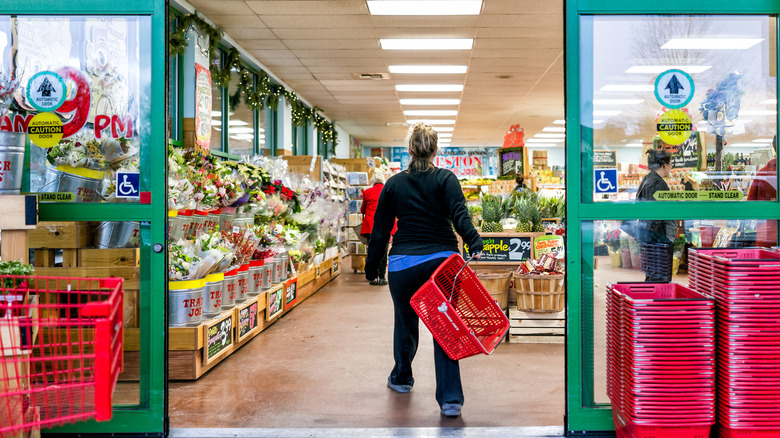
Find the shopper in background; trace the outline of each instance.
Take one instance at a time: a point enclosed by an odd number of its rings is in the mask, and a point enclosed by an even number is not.
[[[374,173],[371,179],[371,187],[363,191],[363,200],[361,210],[363,217],[360,234],[366,238],[369,249],[371,244],[370,238],[374,222],[375,213],[381,192],[384,186],[384,178],[382,174]],[[385,277],[387,265],[387,256],[385,251],[379,265],[378,272],[378,277],[372,278],[369,283],[372,285],[387,285],[387,281]]]
[[[515,191],[519,193],[522,193],[526,188],[525,184],[524,183],[524,176],[519,174],[515,177],[516,184],[517,184],[513,191]]]
[[[408,149],[412,159],[407,170],[390,178],[381,192],[375,218],[365,269],[367,279],[377,278],[395,218],[398,226],[389,259],[389,287],[395,310],[394,331],[394,355],[395,365],[387,381],[387,387],[402,394],[409,392],[414,384],[412,365],[417,349],[419,336],[419,318],[410,305],[411,296],[427,281],[446,258],[458,252],[458,241],[453,229],[461,235],[470,252],[478,258],[483,246],[481,238],[471,223],[460,184],[453,172],[433,166],[433,159],[437,152],[438,133],[430,126],[419,122],[411,127],[407,140]],[[434,356],[436,376],[436,399],[444,416],[459,417],[464,400],[458,361],[451,359],[434,339]]]
[[[772,144],[774,151],[775,157],[768,161],[766,165],[758,171],[752,183],[747,196],[747,200],[752,201],[773,201],[777,200],[777,171],[776,160],[778,149],[778,138],[775,134]],[[777,231],[778,225],[776,220],[764,220],[759,222],[756,232],[756,246],[770,247],[777,245]]]
[[[677,230],[677,221],[665,220],[654,220],[652,221],[638,221],[637,239],[642,243],[653,244],[655,250],[651,252],[654,256],[645,260],[646,270],[646,282],[671,282],[672,276],[673,244],[676,238]],[[650,172],[644,177],[639,186],[636,198],[637,201],[655,201],[654,194],[658,191],[668,191],[669,187],[663,179],[669,177],[672,168],[670,154],[660,149],[648,150],[648,168]]]

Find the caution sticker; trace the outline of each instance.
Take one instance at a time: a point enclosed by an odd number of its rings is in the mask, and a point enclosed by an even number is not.
[[[681,110],[675,109],[667,111],[660,116],[657,121],[657,130],[658,134],[663,141],[670,145],[678,145],[684,142],[690,137],[692,130],[692,122],[688,114]]]
[[[63,125],[58,116],[53,113],[47,112],[42,112],[32,118],[28,126],[28,136],[33,143],[42,148],[49,148],[54,146],[63,138]]]
[[[33,76],[28,83],[26,91],[27,101],[36,109],[44,112],[53,111],[59,108],[65,101],[67,94],[67,90],[65,82],[61,76],[54,72],[50,71],[41,71]]]

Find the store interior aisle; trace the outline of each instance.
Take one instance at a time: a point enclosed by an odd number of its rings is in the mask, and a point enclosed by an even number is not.
[[[505,427],[562,425],[564,412],[564,345],[502,343],[492,355],[468,358],[461,362],[466,401],[461,418],[449,419],[441,416],[435,399],[432,337],[422,325],[420,346],[415,363],[415,387],[410,394],[398,394],[386,388],[386,379],[392,367],[392,304],[387,286],[369,286],[360,274],[344,273],[296,308],[196,382],[171,382],[169,411],[171,428],[245,428],[446,427]]]

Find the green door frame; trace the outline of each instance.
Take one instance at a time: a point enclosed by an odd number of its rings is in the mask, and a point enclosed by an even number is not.
[[[565,0],[565,99],[567,134],[566,147],[567,177],[567,261],[566,417],[565,426],[568,435],[578,435],[593,432],[614,430],[611,407],[607,405],[595,405],[587,401],[592,397],[593,379],[593,298],[592,275],[593,245],[592,233],[583,233],[583,223],[596,220],[649,219],[780,219],[780,204],[774,201],[727,203],[708,202],[684,203],[593,203],[586,199],[592,192],[592,181],[583,180],[582,169],[590,169],[592,164],[592,132],[580,128],[581,83],[587,83],[591,78],[580,78],[581,63],[593,62],[586,52],[581,54],[581,48],[593,49],[581,36],[580,17],[588,15],[768,15],[776,17],[780,12],[780,4],[775,0],[747,0],[739,2],[720,0],[706,2],[690,0],[658,0],[650,2],[629,2],[613,0]],[[780,65],[780,56],[775,55],[775,61]],[[780,45],[775,41],[776,50]]]
[[[94,204],[40,203],[39,216],[41,221],[145,221],[151,223],[149,241],[141,247],[140,342],[140,405],[136,407],[115,408],[111,422],[101,423],[89,421],[52,429],[50,433],[71,433],[105,435],[109,433],[160,436],[166,433],[167,399],[167,380],[166,279],[166,251],[157,254],[149,248],[159,242],[165,249],[166,205],[166,120],[164,116],[166,109],[166,55],[167,51],[166,4],[165,0],[130,0],[123,2],[107,2],[100,0],[81,0],[66,2],[58,0],[17,0],[0,3],[0,15],[112,15],[149,16],[151,20],[151,90],[147,91],[152,97],[150,107],[151,135],[152,142],[148,150],[142,153],[142,165],[149,165],[149,171],[142,175],[142,189],[152,191],[151,204]],[[149,269],[148,278],[144,274],[143,269]]]

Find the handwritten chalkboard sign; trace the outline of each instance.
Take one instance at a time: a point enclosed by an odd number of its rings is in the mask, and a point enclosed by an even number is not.
[[[285,291],[285,309],[292,307],[296,303],[297,297],[297,292],[298,282],[297,278],[289,280],[286,284]]]
[[[608,167],[613,168],[617,166],[616,155],[616,151],[596,150],[593,154],[593,166],[598,167]]]
[[[337,257],[333,259],[332,273],[335,275],[339,270],[339,262],[340,256],[337,256]]]
[[[205,333],[204,360],[206,364],[211,363],[229,349],[233,343],[232,333],[233,323],[233,315],[230,313],[222,319],[204,327]]]
[[[255,300],[242,307],[237,309],[238,317],[238,331],[237,342],[240,342],[255,330],[258,326],[258,314],[259,308],[257,298]]]
[[[500,169],[500,176],[505,176],[522,175],[524,172],[524,164],[525,160],[523,147],[514,147],[512,148],[502,148],[498,150]]]
[[[483,252],[479,262],[513,262],[518,263],[531,257],[532,254],[534,235],[507,235],[505,236],[489,234],[482,236],[483,242]],[[468,245],[464,245],[463,254],[464,259],[468,257]]]
[[[267,291],[267,301],[266,318],[269,322],[271,320],[284,310],[283,303],[284,295],[286,291],[283,284],[281,284],[274,288],[275,289]]]

